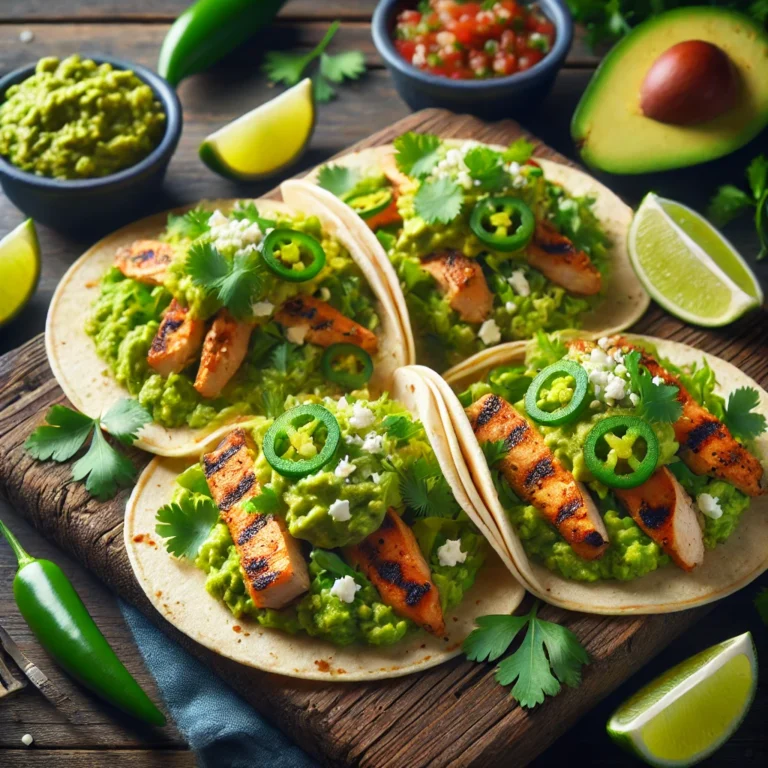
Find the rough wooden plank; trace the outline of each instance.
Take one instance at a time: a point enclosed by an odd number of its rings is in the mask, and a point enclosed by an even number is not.
[[[96,750],[41,750],[34,748],[19,750],[0,750],[0,764],[5,768],[29,768],[33,765],[37,768],[104,768],[107,764],[111,768],[195,768],[196,763],[193,753],[185,751],[158,750],[154,751],[142,750],[111,750],[107,753]]]
[[[597,662],[588,668],[581,688],[566,692],[532,713],[522,712],[494,682],[491,666],[479,667],[456,660],[416,678],[333,687],[273,678],[265,674],[238,668],[199,648],[192,648],[217,671],[230,679],[242,695],[315,754],[332,764],[374,766],[409,764],[418,767],[438,760],[460,765],[509,764],[513,744],[515,765],[529,760],[617,684],[704,613],[703,609],[665,616],[612,618],[591,617],[545,608],[545,615],[570,625],[584,641]],[[1,480],[3,491],[25,516],[123,595],[149,610],[127,566],[120,533],[124,495],[110,504],[96,504],[77,486],[65,486],[68,467],[41,467],[24,454],[19,446],[49,404],[62,396],[47,377],[42,345],[39,340],[0,360],[0,466],[6,467]],[[744,370],[763,382],[768,381],[768,351],[755,317],[735,325],[727,335],[688,328],[656,309],[649,311],[637,328],[716,351],[727,359],[740,359]],[[436,131],[444,135],[474,136],[487,141],[510,141],[521,133],[513,122],[488,125],[471,118],[429,110],[410,117],[363,142],[361,146],[386,142],[404,130]],[[552,151],[540,145],[539,154],[557,156]],[[749,347],[757,353],[746,358],[743,351]],[[153,618],[178,638],[156,614]],[[424,717],[429,718],[430,728],[425,732]],[[424,714],[424,699],[428,699],[428,714]]]

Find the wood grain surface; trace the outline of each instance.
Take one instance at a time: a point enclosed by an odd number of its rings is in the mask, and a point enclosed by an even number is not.
[[[392,765],[426,766],[430,764],[487,765],[511,764],[522,765],[533,758],[589,708],[706,612],[706,608],[664,616],[613,618],[580,615],[547,608],[544,614],[573,628],[596,661],[587,669],[581,688],[569,690],[532,712],[523,712],[493,680],[493,665],[475,665],[457,660],[421,675],[379,683],[327,685],[288,680],[237,667],[182,638],[148,606],[130,571],[122,542],[122,518],[125,493],[107,505],[89,499],[81,486],[67,483],[69,467],[33,462],[20,445],[50,405],[63,399],[47,367],[41,338],[0,360],[0,490],[29,521],[101,578],[107,585],[150,615],[153,620],[231,682],[244,697],[320,759],[329,764],[377,766]],[[768,347],[762,329],[766,316],[752,317],[731,330],[727,339],[715,333],[691,329],[652,309],[635,329],[690,343],[732,361],[763,384],[768,382]],[[487,125],[475,119],[439,111],[426,111],[411,116],[360,143],[358,147],[384,144],[407,129],[505,143],[522,134],[519,126],[510,122]],[[541,144],[536,153],[565,162],[565,158]]]

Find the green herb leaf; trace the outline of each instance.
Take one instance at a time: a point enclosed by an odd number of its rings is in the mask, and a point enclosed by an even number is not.
[[[361,175],[356,169],[338,165],[324,165],[319,170],[317,180],[319,186],[329,191],[337,197],[341,197],[347,192],[352,191],[361,179]]]
[[[320,72],[323,77],[334,83],[341,83],[346,79],[358,79],[366,70],[365,59],[363,53],[358,50],[352,50],[333,55],[322,53],[320,60]]]
[[[181,215],[168,214],[167,230],[169,235],[184,238],[188,238],[193,240],[210,231],[209,219],[211,218],[213,212],[199,208],[196,208]]]
[[[638,414],[648,421],[656,423],[671,423],[676,421],[682,413],[682,404],[678,401],[679,388],[673,385],[665,384],[654,384],[650,373],[645,366],[640,365],[641,355],[635,349],[624,356],[624,364],[628,371],[632,388],[641,397],[637,407]]]
[[[29,436],[23,445],[33,458],[43,461],[52,459],[57,462],[63,462],[72,458],[85,443],[95,423],[93,419],[65,406],[59,405],[54,405],[49,410],[46,416],[46,425],[38,427]]]
[[[759,200],[768,188],[768,158],[764,155],[759,155],[753,159],[747,169],[746,173],[752,194],[755,200]]]
[[[250,201],[245,204],[240,200],[231,214],[232,218],[239,220],[247,220],[257,224],[263,233],[270,228],[276,228],[277,222],[272,219],[261,217],[254,202]]]
[[[419,178],[425,177],[432,171],[439,161],[438,150],[440,146],[440,140],[437,136],[429,134],[418,134],[411,131],[395,139],[394,144],[396,151],[395,157],[398,168],[405,174]]]
[[[472,631],[464,641],[462,648],[467,657],[471,661],[494,661],[505,653],[520,631],[528,624],[529,616],[488,615],[479,617],[475,620],[478,628]]]
[[[376,232],[376,237],[386,252],[389,252],[394,246],[398,238],[393,234],[383,229],[378,229]]]
[[[321,103],[329,103],[336,95],[336,91],[331,85],[321,74],[317,73],[312,78],[313,91],[316,102]]]
[[[101,424],[104,429],[125,445],[131,445],[136,440],[139,430],[144,426],[152,421],[152,415],[136,400],[129,398],[123,398],[114,404],[101,419]]]
[[[344,562],[339,556],[330,551],[319,549],[313,549],[310,556],[314,563],[327,572],[336,577],[341,578],[345,576],[351,576],[354,578],[357,574],[355,570]]]
[[[287,374],[297,359],[299,348],[295,345],[288,342],[282,342],[275,347],[272,353],[271,359],[272,367],[278,372],[282,374]]]
[[[389,437],[402,441],[408,441],[417,435],[422,431],[422,427],[420,423],[416,423],[406,416],[402,415],[387,415],[383,421],[383,425]]]
[[[727,403],[724,423],[734,435],[748,440],[756,437],[765,431],[768,425],[765,416],[760,413],[753,412],[760,404],[759,394],[753,387],[742,387],[731,392]]]
[[[470,176],[477,181],[481,182],[481,188],[486,191],[493,191],[499,189],[504,183],[508,175],[504,170],[502,156],[499,152],[483,146],[471,148],[464,157],[465,164],[469,170]]]
[[[724,185],[719,188],[709,203],[707,215],[715,225],[720,227],[724,226],[754,205],[753,201],[747,193],[732,185]]]
[[[74,464],[72,471],[74,481],[81,481],[85,479],[86,490],[97,499],[104,501],[113,498],[119,488],[130,486],[134,480],[136,471],[131,461],[125,456],[114,449],[106,439],[100,428],[96,428],[89,448],[85,455]]]
[[[273,514],[279,511],[280,507],[280,500],[276,492],[271,487],[263,487],[260,494],[248,500],[243,507],[248,513],[265,514]]]
[[[281,51],[268,51],[265,56],[263,70],[269,79],[274,83],[281,83],[287,86],[294,86],[301,80],[303,72],[313,59],[312,55],[299,54]]]
[[[457,183],[447,177],[442,177],[437,179],[424,181],[416,193],[414,200],[415,212],[427,223],[432,224],[440,222],[446,224],[454,220],[461,211],[463,200],[463,192]]]
[[[400,480],[400,491],[404,502],[416,519],[427,517],[454,517],[459,513],[460,508],[454,497],[451,489],[436,459],[428,460],[424,457],[420,457],[405,470],[397,470]]]
[[[230,270],[230,265],[223,255],[211,243],[200,243],[192,246],[189,250],[186,262],[186,269],[193,283],[202,287],[211,292],[215,291],[220,281],[226,277]]]
[[[524,138],[520,138],[510,144],[503,154],[503,160],[507,163],[516,162],[519,164],[524,164],[530,159],[534,151],[535,145]]]
[[[510,452],[502,439],[498,441],[490,441],[481,443],[481,449],[484,455],[489,468],[492,468]]]
[[[185,496],[180,503],[170,503],[160,508],[156,514],[156,534],[165,540],[165,548],[173,556],[192,560],[196,558],[202,545],[219,519],[219,510],[211,499],[198,496]]]

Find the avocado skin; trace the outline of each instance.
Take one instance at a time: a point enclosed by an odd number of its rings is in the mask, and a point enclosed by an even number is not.
[[[748,143],[768,125],[768,76],[763,76],[751,93],[754,108],[748,110],[743,91],[734,110],[707,123],[684,127],[659,123],[643,116],[639,106],[639,85],[656,59],[671,46],[684,40],[708,40],[721,47],[732,57],[741,77],[750,72],[768,73],[768,34],[748,17],[735,11],[710,6],[680,8],[663,13],[642,23],[611,49],[595,72],[574,113],[571,123],[571,134],[584,162],[592,168],[615,174],[638,174],[668,170],[699,164],[727,155]],[[626,107],[627,81],[636,81],[637,101],[636,112]],[[597,119],[603,119],[610,114],[610,128],[605,137],[599,135]],[[641,56],[642,66],[627,64],[626,60],[639,51],[647,50],[649,55]],[[744,59],[747,50],[747,61],[735,62],[735,56]]]

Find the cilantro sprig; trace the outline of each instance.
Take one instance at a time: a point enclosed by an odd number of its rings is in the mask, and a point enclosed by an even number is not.
[[[748,211],[753,211],[755,227],[761,247],[756,259],[761,260],[768,254],[768,157],[761,154],[753,159],[747,169],[746,174],[749,186],[749,193],[731,184],[719,187],[709,204],[708,215],[715,225],[721,227]]]
[[[398,169],[407,175],[417,178],[423,178],[429,175],[440,160],[438,152],[441,142],[437,136],[429,134],[420,134],[413,132],[408,132],[395,139],[394,146],[396,151],[395,158]]]
[[[214,212],[199,208],[195,208],[181,215],[169,214],[167,222],[167,231],[168,235],[193,240],[210,231],[210,227],[209,220]]]
[[[407,416],[401,415],[387,415],[383,421],[383,425],[388,436],[398,440],[401,444],[410,440],[421,432],[423,428],[420,423],[415,422]]]
[[[356,169],[339,165],[325,165],[319,169],[317,181],[319,186],[329,191],[337,197],[341,198],[346,193],[355,188],[361,179],[361,175]]]
[[[527,629],[525,636],[518,648],[497,665],[496,680],[503,685],[512,687],[511,694],[523,708],[531,708],[543,702],[546,696],[554,696],[559,693],[563,684],[575,688],[580,684],[582,667],[590,661],[589,655],[571,630],[563,626],[538,618],[537,613],[539,604],[538,600],[526,616],[491,615],[480,617],[476,620],[478,626],[464,641],[463,650],[470,661],[494,661],[504,655],[523,629]]]
[[[165,548],[172,556],[192,560],[196,558],[202,545],[219,519],[219,511],[212,499],[202,496],[183,496],[178,503],[174,502],[163,506],[156,513],[156,533],[165,540]]]
[[[435,458],[428,459],[422,456],[405,469],[399,468],[384,461],[385,468],[398,473],[400,492],[404,503],[409,509],[413,519],[432,517],[455,518],[461,509],[439,464]]]
[[[60,405],[53,406],[46,415],[46,424],[33,431],[26,440],[24,447],[33,458],[42,461],[52,460],[61,463],[69,461],[82,449],[91,434],[92,438],[87,451],[72,467],[72,479],[77,482],[85,480],[86,490],[97,499],[105,501],[115,496],[119,488],[130,486],[135,477],[136,470],[131,460],[115,449],[106,438],[103,431],[107,431],[123,445],[129,446],[136,440],[139,429],[152,420],[151,414],[135,400],[123,399],[114,404],[101,418],[91,418],[68,407]]]
[[[423,181],[414,197],[414,205],[416,213],[426,222],[432,224],[437,222],[448,224],[456,218],[461,211],[464,197],[461,187],[454,181],[447,176]]]
[[[336,91],[332,84],[340,84],[347,80],[356,80],[367,70],[363,53],[357,50],[347,51],[332,55],[325,52],[340,26],[339,20],[333,22],[320,42],[313,50],[306,54],[281,51],[267,52],[263,68],[272,83],[280,83],[290,86],[297,84],[308,67],[319,58],[319,65],[312,77],[315,99],[319,102],[328,102],[336,97]]]
[[[629,374],[632,388],[641,397],[637,407],[638,414],[649,422],[658,423],[669,423],[677,421],[682,413],[682,404],[678,401],[679,388],[673,385],[665,384],[654,384],[650,373],[646,367],[640,364],[641,355],[638,351],[633,350],[624,356],[624,364]]]
[[[730,393],[725,412],[724,423],[735,436],[748,440],[756,437],[764,432],[768,426],[768,422],[763,414],[754,412],[760,402],[759,394],[753,387],[741,387]]]

